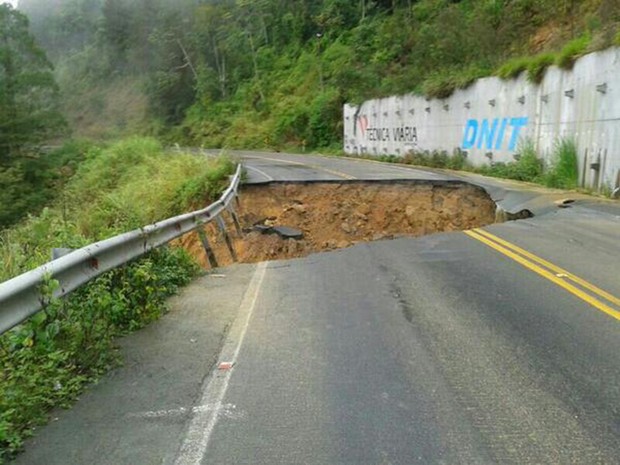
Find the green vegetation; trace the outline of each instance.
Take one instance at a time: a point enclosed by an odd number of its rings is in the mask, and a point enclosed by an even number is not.
[[[28,155],[4,168],[0,167],[0,220],[0,230],[9,226],[30,214],[37,214],[44,207],[58,200],[58,196],[66,183],[73,175],[93,143],[85,141],[71,141],[66,143],[60,148],[48,152],[32,150]]]
[[[591,37],[589,34],[585,34],[576,38],[567,43],[557,55],[555,62],[558,66],[564,69],[571,69],[576,60],[587,52],[591,42]]]
[[[0,9],[0,168],[7,168],[22,156],[28,147],[46,140],[58,134],[64,128],[64,121],[58,110],[58,90],[52,74],[52,66],[41,49],[36,45],[34,37],[28,32],[28,20],[26,16],[15,10],[9,4],[1,3]]]
[[[489,165],[480,167],[475,170],[480,173],[489,176],[505,178],[521,181],[536,182],[540,182],[544,167],[543,162],[536,152],[533,143],[527,139],[521,145],[516,156],[516,161],[507,163],[495,162]]]
[[[554,53],[543,53],[530,58],[527,68],[527,77],[530,82],[536,83],[540,83],[544,76],[545,72],[547,68],[555,63],[556,57]]]
[[[516,57],[518,58],[513,58],[507,61],[496,71],[496,75],[501,78],[506,80],[511,79],[517,78],[520,74],[528,69],[531,59],[528,57]]]
[[[562,139],[557,141],[554,148],[553,157],[550,164],[543,177],[544,184],[550,187],[565,189],[575,189],[578,185],[578,174],[579,176],[577,150],[574,140],[568,139]]]
[[[0,4],[0,228],[16,221],[27,213],[41,208],[53,194],[54,187],[62,181],[62,168],[70,169],[70,159],[76,156],[69,147],[44,158],[37,154],[36,146],[63,132],[65,123],[59,111],[58,89],[54,81],[51,64],[28,31],[28,21],[26,17],[6,4]]]
[[[119,362],[113,338],[144,326],[165,312],[165,300],[196,273],[197,267],[182,249],[162,248],[126,266],[109,272],[82,287],[62,301],[52,301],[45,309],[18,327],[0,337],[0,359],[3,369],[0,375],[0,463],[17,451],[33,426],[44,422],[49,408],[69,405],[85,385]],[[0,233],[0,282],[48,261],[52,247],[77,248],[97,240],[210,203],[226,185],[234,167],[230,160],[223,158],[213,160],[186,154],[167,154],[156,140],[133,138],[107,146],[92,146],[84,155],[84,160],[58,193],[56,205],[45,209],[38,215]],[[51,280],[44,286],[43,295],[50,295],[56,283]]]
[[[578,162],[575,142],[571,139],[559,139],[556,143],[549,163],[545,163],[541,156],[536,151],[532,141],[526,139],[520,146],[513,162],[496,162],[492,161],[487,165],[473,167],[467,160],[465,152],[458,149],[451,155],[444,151],[411,152],[402,157],[390,155],[378,157],[381,161],[407,164],[444,169],[461,170],[473,172],[488,176],[542,184],[548,187],[566,189],[575,189],[578,185]]]
[[[523,57],[519,57],[508,60],[497,69],[495,74],[503,79],[512,79],[518,77],[522,72],[527,71],[527,77],[530,82],[537,83],[541,82],[548,67],[554,64],[564,69],[571,69],[575,61],[580,57],[587,53],[591,43],[591,35],[587,33],[570,41],[557,53],[551,52],[541,53],[533,56]]]
[[[47,308],[16,329],[0,337],[0,362],[3,368],[0,378],[0,464],[20,448],[24,438],[30,435],[32,427],[46,422],[49,409],[56,407],[68,407],[84,387],[120,361],[114,345],[114,337],[139,328],[160,316],[165,309],[165,299],[180,286],[188,283],[197,268],[182,249],[161,249],[126,267],[109,272],[73,293],[68,299],[50,304]],[[50,282],[48,287],[53,287],[56,283]]]
[[[540,83],[544,76],[546,69],[550,66],[556,63],[557,59],[556,55],[550,52],[546,52],[529,57],[520,57],[511,59],[502,65],[495,73],[502,79],[512,79],[518,77],[522,72],[527,71],[527,79],[533,83]]]
[[[447,98],[457,89],[462,89],[466,88],[476,80],[482,77],[488,76],[490,73],[489,69],[474,66],[454,69],[447,69],[431,75],[422,83],[421,88],[424,95],[430,98]]]
[[[0,232],[0,282],[48,261],[51,248],[64,247],[76,248],[98,240],[197,208],[207,206],[227,184],[227,176],[234,171],[233,163],[227,158],[209,159],[192,155],[165,152],[159,143],[152,139],[132,138],[106,146],[93,146],[84,156],[84,160],[59,194],[55,206],[46,208],[37,216],[32,216],[21,224]]]
[[[111,136],[134,132],[155,134],[167,141],[215,147],[333,149],[341,144],[341,104],[377,97],[415,92],[442,99],[480,77],[496,73],[503,78],[512,78],[526,71],[531,82],[539,82],[550,64],[568,67],[587,50],[611,45],[620,22],[616,0],[416,0],[365,0],[354,2],[339,0],[250,1],[246,0],[207,2],[196,0],[55,0],[50,8],[48,0],[21,0],[20,6],[32,16],[33,30],[55,63],[70,122],[80,135]]]

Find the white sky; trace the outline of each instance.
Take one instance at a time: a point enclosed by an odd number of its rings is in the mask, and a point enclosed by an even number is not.
[[[18,0],[0,0],[0,3],[8,3],[14,6],[15,7],[17,6]]]

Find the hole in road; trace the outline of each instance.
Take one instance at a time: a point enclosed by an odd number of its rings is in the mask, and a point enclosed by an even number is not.
[[[301,257],[312,253],[343,248],[362,242],[406,236],[420,236],[432,233],[470,229],[494,223],[496,218],[496,204],[482,188],[461,182],[431,181],[366,182],[274,182],[267,184],[244,186],[240,192],[240,205],[237,209],[244,232],[243,238],[237,238],[230,216],[226,212],[227,227],[240,262],[253,262]],[[209,224],[206,228],[207,236],[220,266],[232,263],[225,241],[215,225]],[[192,232],[181,239],[181,244],[207,268],[208,262],[198,235]],[[274,228],[279,226],[291,228],[280,235]],[[297,236],[298,232],[304,233],[302,238],[284,238],[289,235]]]

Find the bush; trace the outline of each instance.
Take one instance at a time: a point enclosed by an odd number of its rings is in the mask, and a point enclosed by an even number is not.
[[[542,81],[547,68],[555,63],[557,59],[556,54],[552,53],[542,53],[531,57],[520,57],[509,60],[497,69],[495,74],[502,79],[506,80],[518,77],[522,72],[527,71],[527,78],[530,82],[538,84]]]
[[[553,153],[553,157],[550,165],[545,173],[543,180],[544,184],[549,187],[565,189],[575,189],[578,185],[578,172],[579,174],[577,149],[574,140],[570,139],[561,139],[556,142]]]
[[[54,302],[22,324],[0,337],[0,359],[3,369],[0,375],[0,464],[20,449],[24,438],[30,435],[33,427],[45,422],[48,410],[54,407],[67,407],[86,385],[120,362],[114,347],[113,338],[142,327],[160,316],[165,310],[165,299],[190,280],[198,268],[184,250],[164,248],[151,253],[146,257],[125,267],[110,271],[77,290],[66,299]],[[47,286],[49,293],[56,284],[50,281]]]
[[[309,140],[307,141],[310,146],[318,148],[327,147],[340,140],[341,129],[337,129],[342,127],[342,107],[343,103],[337,90],[333,89],[329,89],[324,92],[320,92],[312,102],[309,108],[308,131]]]
[[[64,144],[61,148],[47,152],[32,153],[27,157],[23,157],[9,166],[4,167],[0,166],[0,229],[8,227],[27,216],[39,213],[44,206],[51,205],[62,191],[63,187],[74,174],[77,168],[93,145],[89,142],[81,141],[71,141]]]
[[[433,75],[432,75],[422,83],[422,93],[428,98],[444,99],[450,97],[456,89],[456,85],[453,80],[452,76],[438,73]]]
[[[467,153],[457,148],[453,153],[451,157],[448,158],[446,168],[454,170],[464,170],[471,169],[467,160],[466,154]]]
[[[512,165],[513,171],[511,172],[509,177],[516,180],[532,182],[538,182],[543,172],[543,162],[536,152],[533,142],[531,140],[527,140],[521,144],[519,151],[519,159]]]
[[[490,165],[476,168],[475,171],[488,176],[511,179],[529,182],[540,182],[543,172],[543,161],[538,156],[536,152],[532,141],[527,140],[521,144],[516,156],[517,160],[514,162],[495,162]]]

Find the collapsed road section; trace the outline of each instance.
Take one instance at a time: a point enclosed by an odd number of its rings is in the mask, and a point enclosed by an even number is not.
[[[483,188],[459,181],[373,181],[324,182],[277,182],[246,186],[241,189],[238,213],[243,234],[239,236],[232,232],[232,244],[238,262],[254,262],[301,257],[312,253],[343,248],[362,242],[408,236],[418,236],[441,232],[471,229],[494,223],[496,215],[496,205]],[[233,261],[224,237],[215,225],[207,225],[206,233],[220,266],[229,264]],[[182,237],[180,242],[205,268],[209,266],[202,242],[195,232]]]

